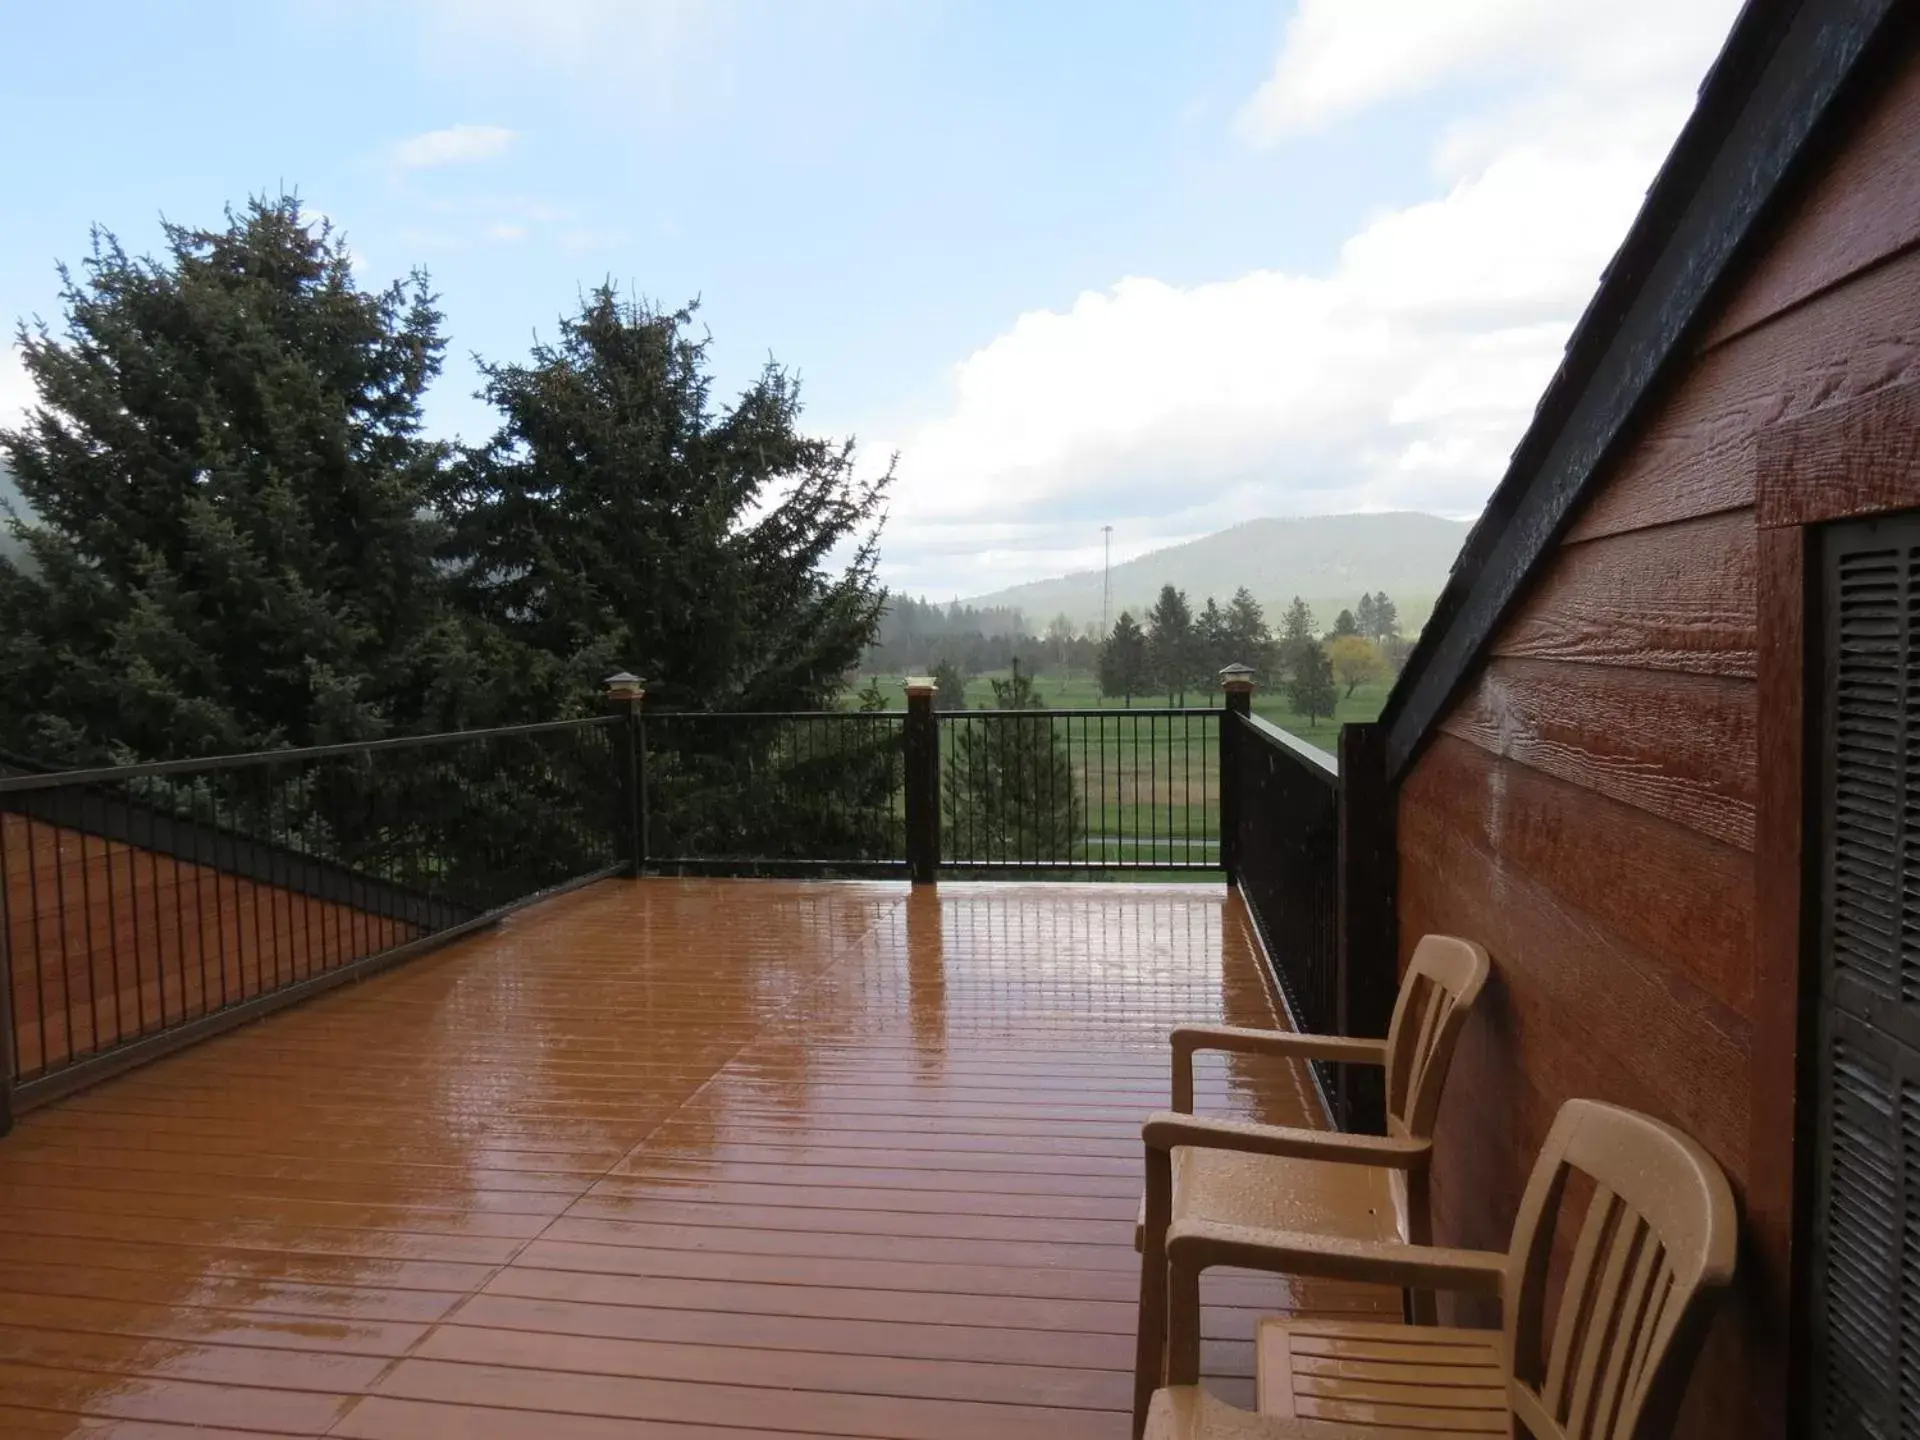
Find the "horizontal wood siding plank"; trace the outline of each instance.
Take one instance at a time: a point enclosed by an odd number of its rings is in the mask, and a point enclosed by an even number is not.
[[[1690,980],[1738,1015],[1746,1016],[1753,999],[1753,877],[1746,853],[1624,802],[1591,794],[1526,764],[1513,763],[1457,738],[1442,736],[1409,779],[1404,792],[1412,802],[1474,827],[1482,847],[1607,927],[1642,954],[1668,957]]]
[[[1915,163],[1916,136],[1920,136],[1920,67],[1909,65],[1874,101],[1840,153],[1801,198],[1705,338],[1705,345],[1716,346],[1920,240],[1920,166]]]
[[[1442,727],[1444,732],[1497,755],[1619,801],[1742,850],[1752,849],[1755,799],[1753,686],[1749,681],[1503,658],[1489,663]]]
[[[1751,1126],[1746,1079],[1750,1033],[1711,1022],[1726,1011],[1701,997],[1684,974],[1660,971],[1660,956],[1637,953],[1605,933],[1601,921],[1566,904],[1522,870],[1505,865],[1428,810],[1402,801],[1400,819],[1403,848],[1399,887],[1403,962],[1415,936],[1431,931],[1469,935],[1488,945],[1495,965],[1492,978],[1457,1047],[1438,1121],[1432,1184],[1435,1236],[1444,1244],[1504,1250],[1531,1166],[1559,1106],[1571,1097],[1594,1097],[1654,1114],[1698,1137],[1727,1169],[1738,1193],[1743,1187]],[[1752,1410],[1739,1306],[1733,1305],[1718,1321],[1692,1379],[1677,1436],[1742,1437],[1756,1433]],[[1498,1323],[1497,1313],[1465,1304],[1454,1318],[1480,1324]]]
[[[1750,678],[1755,674],[1754,531],[1751,511],[1738,511],[1563,547],[1490,647],[1495,655]]]
[[[1920,506],[1920,380],[1915,380],[1773,429],[1762,436],[1759,454],[1758,522],[1763,529],[1812,525],[1840,519]]]
[[[1737,1179],[1744,1174],[1748,1140],[1746,1023],[1662,956],[1641,953],[1544,883],[1485,846],[1483,827],[1403,793],[1399,809],[1403,876],[1429,871],[1428,893],[1443,893],[1455,930],[1487,946],[1519,1028],[1520,1064],[1544,1092],[1559,1099],[1581,1092],[1658,1113],[1697,1137]],[[1473,1110],[1511,1102],[1504,1096],[1467,1097]],[[1571,1070],[1597,1090],[1568,1089],[1562,1080]],[[1531,1044],[1527,1031],[1544,1027],[1551,1041]],[[1568,823],[1578,824],[1579,807],[1569,807]],[[1530,1153],[1513,1163],[1531,1165]]]
[[[1656,411],[1572,523],[1567,539],[1578,542],[1753,505],[1757,438],[1766,428],[1920,378],[1920,253],[1911,253],[1853,280],[1810,305],[1794,310],[1698,359]]]

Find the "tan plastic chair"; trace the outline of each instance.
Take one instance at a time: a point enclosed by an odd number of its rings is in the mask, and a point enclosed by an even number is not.
[[[1150,1396],[1162,1380],[1166,1317],[1165,1238],[1169,1224],[1188,1220],[1321,1234],[1358,1240],[1424,1243],[1430,1238],[1427,1175],[1433,1126],[1457,1037],[1486,980],[1490,963],[1484,947],[1456,937],[1428,935],[1418,943],[1403,980],[1386,1040],[1211,1026],[1183,1026],[1172,1032],[1174,1112],[1153,1117],[1146,1128],[1148,1185],[1134,1239],[1142,1255],[1134,1430],[1138,1435]],[[1386,1071],[1387,1136],[1370,1136],[1193,1117],[1193,1055],[1201,1049],[1382,1066]],[[1430,1318],[1430,1302],[1422,1295],[1412,1300],[1415,1318]]]
[[[1149,1440],[1331,1440],[1417,1433],[1427,1438],[1527,1433],[1541,1440],[1656,1440],[1670,1432],[1716,1296],[1729,1285],[1735,1268],[1737,1220],[1731,1191],[1720,1168],[1693,1139],[1645,1115],[1593,1101],[1573,1100],[1561,1109],[1534,1168],[1506,1254],[1363,1242],[1194,1222],[1174,1225],[1168,1243],[1173,1292],[1168,1387],[1153,1396],[1145,1432]],[[1259,1339],[1259,1417],[1227,1405],[1199,1391],[1199,1271],[1208,1265],[1232,1265],[1295,1275],[1497,1295],[1504,1309],[1502,1331],[1278,1319],[1262,1322]],[[1549,1334],[1546,1325],[1551,1254],[1563,1210],[1580,1224]],[[1593,1182],[1583,1216],[1568,1208],[1568,1178],[1576,1170]]]

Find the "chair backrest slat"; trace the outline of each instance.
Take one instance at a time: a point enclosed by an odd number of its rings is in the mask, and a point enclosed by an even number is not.
[[[1616,1198],[1603,1187],[1597,1187],[1578,1237],[1560,1297],[1558,1321],[1553,1333],[1550,1355],[1541,1394],[1550,1411],[1564,1412],[1579,1342],[1592,1319],[1593,1277],[1605,1244],[1622,1214]]]
[[[1607,1350],[1594,1402],[1589,1434],[1597,1439],[1613,1436],[1623,1399],[1635,1390],[1631,1379],[1658,1324],[1655,1284],[1667,1272],[1665,1251],[1650,1231],[1642,1227],[1645,1242],[1639,1245],[1631,1274],[1626,1279],[1617,1309],[1618,1323]]]
[[[1427,935],[1417,944],[1400,988],[1388,1036],[1386,1083],[1389,1132],[1431,1139],[1442,1088],[1460,1030],[1487,977],[1491,962],[1483,947],[1455,936]]]
[[[1704,1327],[1707,1301],[1730,1282],[1734,1263],[1736,1219],[1731,1191],[1719,1167],[1693,1140],[1649,1117],[1594,1101],[1575,1100],[1563,1106],[1537,1162],[1517,1219],[1509,1261],[1506,1337],[1511,1366],[1510,1397],[1515,1413],[1540,1440],[1649,1440],[1668,1428]],[[1551,1252],[1576,1171],[1591,1180],[1591,1192],[1559,1295],[1551,1335],[1545,1325]]]
[[[1625,1335],[1627,1320],[1625,1297],[1630,1273],[1642,1254],[1658,1248],[1658,1243],[1647,1224],[1623,1208],[1621,1218],[1614,1228],[1591,1306],[1587,1332],[1583,1338],[1573,1391],[1566,1410],[1569,1433],[1577,1440],[1600,1440],[1611,1426],[1603,1414],[1603,1369],[1610,1364]]]

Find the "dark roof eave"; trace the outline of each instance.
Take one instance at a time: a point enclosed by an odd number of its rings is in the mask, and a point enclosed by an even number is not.
[[[1824,120],[1849,94],[1862,62],[1886,33],[1914,20],[1905,0],[1748,0],[1702,86],[1696,106],[1651,187],[1639,214],[1569,340],[1565,354],[1483,515],[1471,531],[1439,600],[1382,712],[1390,774],[1403,774],[1444,716],[1540,561],[1547,555],[1698,324],[1780,194],[1817,150]]]

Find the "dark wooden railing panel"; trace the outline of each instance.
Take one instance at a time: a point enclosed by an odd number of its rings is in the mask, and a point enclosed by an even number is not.
[[[1296,1025],[1309,1032],[1338,1033],[1343,1012],[1339,958],[1339,773],[1335,758],[1255,716],[1235,716],[1228,733],[1234,752],[1231,768],[1239,792],[1234,802],[1236,881],[1267,949]],[[1324,1094],[1335,1091],[1329,1067],[1315,1065]]]

